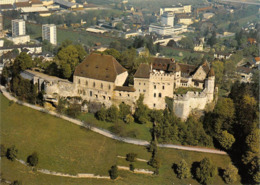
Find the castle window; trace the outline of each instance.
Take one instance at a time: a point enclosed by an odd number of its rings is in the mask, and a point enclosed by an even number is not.
[[[83,95],[86,95],[86,93],[84,89],[83,91]]]
[[[80,84],[80,78],[78,81],[78,84]]]
[[[103,97],[104,101],[106,98],[104,95]]]
[[[103,89],[103,84],[101,82],[101,89]]]
[[[163,91],[165,88],[163,85],[162,87]]]
[[[156,104],[153,104],[154,109],[156,106]]]
[[[119,96],[122,96],[121,92],[120,94],[119,92]]]
[[[141,85],[141,83],[138,84]]]
[[[93,82],[93,87],[95,87],[95,82]]]
[[[108,97],[109,100],[111,100],[111,97]]]
[[[146,85],[145,82],[144,85]]]
[[[156,89],[156,85],[154,85],[154,89]]]
[[[158,96],[161,98],[162,96],[160,92]]]
[[[156,97],[156,93],[154,93],[154,97]]]
[[[111,89],[111,85],[108,86],[109,90]]]
[[[197,82],[194,83],[195,86],[199,86],[199,83]]]
[[[92,91],[90,91],[90,97],[92,97]]]
[[[126,94],[128,95],[129,98],[130,96],[130,94]]]
[[[144,92],[146,92],[145,88],[143,91]]]
[[[88,81],[86,81],[86,86],[88,86]]]
[[[96,99],[98,99],[98,95],[95,95]]]

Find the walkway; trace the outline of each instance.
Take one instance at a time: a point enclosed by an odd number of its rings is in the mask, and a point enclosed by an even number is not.
[[[120,141],[131,144],[145,146],[149,145],[149,142],[147,141],[136,139],[120,137],[106,130],[98,128],[93,126],[87,125],[81,121],[76,119],[71,118],[67,116],[58,114],[58,113],[52,111],[48,111],[47,109],[27,103],[18,100],[9,93],[4,86],[0,86],[0,89],[4,96],[10,100],[11,100],[18,103],[19,104],[26,106],[39,111],[44,112],[63,119],[73,123],[75,124],[89,129],[104,136]],[[159,147],[166,148],[179,149],[181,150],[192,151],[217,154],[226,155],[227,155],[227,153],[223,151],[219,150],[199,147],[187,146],[168,144],[158,144]]]
[[[63,177],[78,178],[87,178],[104,179],[110,179],[110,177],[108,176],[103,176],[97,175],[86,173],[80,173],[76,175],[66,174],[58,172],[51,171],[46,169],[37,169],[36,167],[36,171],[43,174],[57,176]],[[26,162],[22,160],[18,159],[16,159],[17,161],[23,165],[28,166]]]

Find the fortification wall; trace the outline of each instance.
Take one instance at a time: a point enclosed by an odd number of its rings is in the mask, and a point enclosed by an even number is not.
[[[193,109],[204,110],[208,102],[208,98],[207,94],[203,92],[201,93],[188,92],[188,93],[182,96],[176,96],[174,97],[173,106],[173,110],[175,114],[183,120],[186,120]]]

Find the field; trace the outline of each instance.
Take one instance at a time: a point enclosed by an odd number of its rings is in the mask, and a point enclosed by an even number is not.
[[[84,44],[88,46],[93,46],[94,44],[95,43],[100,42],[100,43],[109,45],[109,43],[116,39],[110,38],[104,38],[97,35],[91,34],[84,31],[77,32],[69,29],[65,29],[57,28],[57,40],[58,44],[60,44],[65,40],[69,40]],[[32,39],[37,39],[41,38],[41,25],[27,23],[27,27],[31,27],[29,28],[34,31],[32,32],[34,33],[30,34],[30,35]]]
[[[107,138],[103,136],[82,128],[71,123],[35,110],[16,104],[12,104],[5,98],[1,95],[1,143],[8,147],[15,145],[18,150],[18,159],[26,160],[27,156],[36,151],[39,156],[39,161],[38,168],[65,173],[73,174],[82,173],[93,173],[99,175],[108,175],[108,171],[113,164],[128,166],[130,164],[123,159],[117,158],[117,155],[125,156],[129,152],[137,153],[139,158],[149,160],[151,156],[147,151],[145,147],[127,144]],[[202,160],[206,156],[210,158],[218,168],[225,168],[229,163],[231,159],[227,156],[168,149],[159,149],[159,154],[161,158],[162,164],[159,175],[157,176],[134,174],[130,172],[119,171],[120,178],[115,181],[109,180],[87,179],[76,179],[46,175],[31,171],[29,167],[24,166],[17,162],[10,162],[5,158],[1,160],[1,165],[2,177],[10,181],[17,180],[21,180],[23,184],[29,185],[48,184],[61,184],[65,185],[78,184],[145,184],[153,185],[164,184],[198,184],[196,180],[192,179],[182,180],[177,179],[175,174],[172,169],[172,164],[180,161],[183,157],[191,167],[193,162]],[[153,169],[143,162],[135,162],[136,168]],[[221,177],[217,176],[214,181],[215,184],[224,184]]]

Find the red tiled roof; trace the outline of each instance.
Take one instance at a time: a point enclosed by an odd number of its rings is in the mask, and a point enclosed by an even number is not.
[[[93,53],[89,55],[89,56],[85,58],[83,62],[76,67],[74,74],[74,76],[79,76],[94,79],[106,81],[113,82],[116,80],[117,75],[118,75],[128,70],[122,67],[114,57],[109,55],[103,55],[95,53]]]

